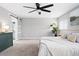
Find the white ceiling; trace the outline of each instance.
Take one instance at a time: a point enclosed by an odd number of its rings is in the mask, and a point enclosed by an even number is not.
[[[26,18],[27,17],[53,17],[51,18],[55,17],[54,18],[58,17],[62,15],[70,10],[71,10],[76,7],[79,6],[79,3],[52,3],[55,5],[52,7],[46,9],[53,11],[50,13],[49,13],[41,11],[41,15],[38,14],[38,11],[32,12],[33,13],[29,13],[27,12],[34,10],[29,8],[25,8],[22,6],[25,6],[36,7],[34,3],[0,3],[0,6],[8,10],[14,14],[20,17]],[[40,3],[41,6],[47,5],[49,3]]]

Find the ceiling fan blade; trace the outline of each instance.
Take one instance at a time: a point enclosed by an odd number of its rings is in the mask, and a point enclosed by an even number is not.
[[[33,10],[28,13],[31,13],[37,10],[37,9]]]
[[[47,8],[55,5],[51,4],[49,5],[47,5],[39,8]]]
[[[26,6],[22,6],[26,8],[37,9],[35,8]]]
[[[52,12],[50,10],[42,9],[40,10],[47,12]]]
[[[36,3],[37,10],[38,9],[40,8],[40,4],[38,3]]]

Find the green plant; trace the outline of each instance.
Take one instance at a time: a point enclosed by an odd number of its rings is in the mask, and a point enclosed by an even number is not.
[[[50,27],[52,27],[52,32],[53,32],[55,36],[57,36],[58,30],[59,30],[57,26],[54,27],[55,23],[51,24]]]

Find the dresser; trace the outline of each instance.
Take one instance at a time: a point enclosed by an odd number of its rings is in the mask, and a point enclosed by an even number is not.
[[[13,46],[13,33],[11,32],[7,33],[0,33],[0,52],[11,46]]]

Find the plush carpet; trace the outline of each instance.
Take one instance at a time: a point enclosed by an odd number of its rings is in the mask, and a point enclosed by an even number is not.
[[[10,47],[0,53],[0,56],[37,56],[38,55],[39,47],[39,40],[29,40],[25,39],[27,40],[16,40],[12,42],[14,42],[12,47]]]

